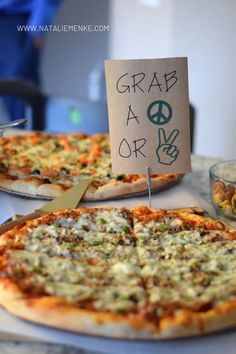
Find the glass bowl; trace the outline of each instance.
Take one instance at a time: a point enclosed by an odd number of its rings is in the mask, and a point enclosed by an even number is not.
[[[210,183],[211,201],[215,209],[218,216],[225,222],[229,224],[234,227],[236,226],[236,159],[231,161],[226,161],[217,163],[210,167],[209,171],[210,179]]]

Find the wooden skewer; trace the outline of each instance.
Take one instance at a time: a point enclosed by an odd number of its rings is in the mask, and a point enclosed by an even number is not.
[[[147,167],[147,184],[148,192],[149,204],[150,209],[152,205],[151,186],[151,178],[150,171],[150,167]]]

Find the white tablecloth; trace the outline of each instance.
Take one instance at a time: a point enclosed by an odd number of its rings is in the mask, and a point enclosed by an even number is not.
[[[170,189],[157,193],[153,194],[152,199],[152,206],[158,208],[176,208],[190,206],[201,206],[213,214],[214,212],[211,206],[195,193],[190,190],[188,185],[187,186],[184,180],[178,184]],[[4,222],[8,218],[15,214],[25,214],[29,213],[38,208],[42,207],[47,201],[38,200],[34,199],[28,199],[20,197],[15,196],[4,192],[0,192],[0,223]],[[148,197],[146,196],[124,199],[101,202],[93,202],[81,203],[81,205],[86,206],[110,206],[119,207],[123,206],[132,207],[138,205],[148,205]]]
[[[157,341],[120,340],[99,338],[94,336],[86,336],[48,328],[44,326],[36,325],[16,318],[8,314],[3,310],[0,309],[0,330],[3,330],[8,333],[16,334],[33,338],[38,341],[51,342],[55,343],[66,344],[80,348],[88,349],[103,353],[112,354],[169,354],[235,354],[236,340],[235,331],[231,330],[215,334],[192,338],[159,342]]]

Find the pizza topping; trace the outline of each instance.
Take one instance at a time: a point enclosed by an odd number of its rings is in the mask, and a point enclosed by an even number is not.
[[[118,175],[116,178],[117,181],[120,181],[125,179],[125,175]]]
[[[30,176],[35,176],[38,180],[38,188],[34,188],[34,194],[52,196],[66,190],[77,183],[82,176],[91,177],[91,183],[85,197],[90,198],[96,198],[96,192],[105,185],[109,187],[103,192],[110,197],[112,186],[121,185],[125,183],[132,184],[143,180],[144,176],[138,175],[117,175],[111,172],[111,162],[109,136],[106,134],[89,135],[83,134],[71,134],[67,135],[59,134],[53,134],[35,133],[9,138],[1,138],[0,155],[0,171],[4,181],[16,176],[16,180],[22,180],[29,184],[32,182],[26,179]],[[39,186],[44,184],[51,184],[51,186]],[[173,182],[176,181],[175,175],[173,175]],[[125,193],[122,188],[121,194]],[[14,186],[9,187],[9,189],[14,188]]]
[[[91,299],[96,296],[96,289],[94,289],[89,286],[87,286],[79,284],[71,284],[60,282],[46,282],[45,285],[46,292],[51,295],[58,296],[60,296],[71,302],[75,302],[73,303],[80,302],[86,300]]]
[[[228,300],[235,300],[236,281],[233,275],[236,270],[236,236],[234,232],[223,228],[219,223],[219,229],[209,220],[197,217],[195,222],[191,216],[186,217],[164,211],[157,212],[150,209],[139,216],[136,210],[130,212],[127,208],[117,209],[88,209],[82,208],[77,211],[66,211],[38,219],[43,220],[47,218],[47,222],[33,223],[18,234],[7,240],[2,239],[3,253],[6,260],[1,262],[1,278],[10,277],[30,296],[32,288],[32,294],[45,294],[62,298],[78,307],[92,310],[119,313],[137,313],[157,323],[162,317],[173,316],[182,308],[197,312],[207,311]],[[151,221],[151,213],[156,215]],[[8,244],[10,249],[4,252]]]
[[[7,172],[8,168],[8,164],[5,162],[0,161],[0,172]]]
[[[125,312],[135,310],[139,307],[140,308],[146,304],[146,297],[145,292],[143,288],[138,286],[127,287],[123,286],[115,287],[111,286],[105,288],[100,296],[94,304],[94,308],[97,310],[106,310],[116,312]]]
[[[38,176],[40,176],[41,173],[39,169],[34,169],[31,173],[31,175]]]

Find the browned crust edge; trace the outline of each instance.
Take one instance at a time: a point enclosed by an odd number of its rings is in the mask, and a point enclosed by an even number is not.
[[[27,180],[27,178],[19,179],[14,180],[6,177],[4,174],[0,174],[0,187],[4,188],[5,191],[14,192],[24,194],[31,196],[54,198],[62,194],[65,189],[61,185],[53,183],[51,184],[40,183],[36,178],[32,180]],[[137,193],[145,191],[147,189],[146,180],[144,177],[140,177],[137,181],[131,183],[119,181],[111,181],[95,190],[89,186],[82,199],[82,200],[87,201],[93,201],[107,199],[111,199],[115,197],[123,196]],[[152,178],[152,188],[156,189],[160,188],[160,190],[167,188],[179,182],[183,177],[183,175],[168,174],[170,175],[162,175]]]
[[[140,177],[138,180],[132,183],[112,181],[97,189],[95,193],[91,193],[89,187],[84,196],[84,200],[97,200],[106,199],[118,196],[121,196],[129,194],[133,194],[147,190],[147,183],[145,177]],[[170,175],[161,175],[152,178],[151,183],[151,187],[154,189],[172,186],[178,182],[182,179],[183,175],[168,174]]]
[[[195,313],[185,310],[180,310],[175,317],[169,317],[161,320],[158,326],[145,320],[141,316],[135,315],[120,315],[103,312],[97,312],[80,309],[67,303],[62,299],[58,297],[49,297],[45,296],[34,298],[24,298],[14,283],[8,280],[0,280],[0,304],[11,313],[24,319],[37,323],[57,328],[76,332],[115,338],[131,339],[135,338],[142,339],[170,339],[198,335],[236,326],[236,301],[225,303],[209,311],[201,313]]]

